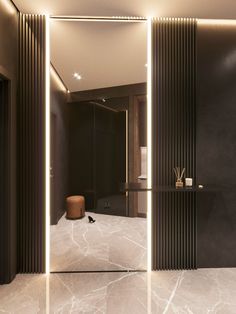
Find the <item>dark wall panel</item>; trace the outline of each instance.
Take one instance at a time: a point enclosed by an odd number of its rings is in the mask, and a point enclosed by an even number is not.
[[[53,180],[54,190],[51,186],[51,194],[55,193],[54,197],[54,201],[51,207],[51,224],[56,224],[65,211],[65,202],[68,191],[68,167],[69,169],[68,150],[69,142],[68,131],[69,126],[68,119],[68,114],[67,93],[65,89],[66,88],[62,88],[59,78],[53,68],[51,68],[51,81],[50,79],[51,84],[50,88],[51,96],[51,114],[53,114],[55,118],[55,129],[54,134],[51,139],[51,151],[54,147],[55,153],[51,152],[51,156],[54,160],[51,163],[51,175],[53,176]],[[51,129],[51,134],[53,133]],[[50,196],[53,198],[53,195]],[[51,125],[52,128],[52,122]]]
[[[121,193],[120,192],[120,183],[125,181],[126,159],[125,145],[126,133],[125,134],[126,127],[125,112],[115,112],[111,110],[96,106],[94,107],[95,113],[94,135],[95,139],[94,147],[95,151],[94,153],[95,163],[95,181],[96,195],[98,199]]]
[[[113,110],[102,108],[98,106],[95,106],[95,122],[94,133],[95,141],[94,146],[95,150],[94,154],[95,162],[94,176],[95,180],[96,202],[96,213],[124,216],[128,215],[127,214],[126,194],[120,192],[120,184],[126,180],[126,116],[125,111],[115,112]]]
[[[236,108],[235,104],[236,94],[236,24],[210,24],[206,22],[199,22],[197,29],[197,56],[198,71],[197,98],[197,181],[205,186],[213,186],[212,191],[198,197],[198,267],[236,267],[236,210],[236,166],[235,162],[236,150]]]
[[[20,14],[20,53],[19,62],[20,66],[19,89],[18,122],[18,209],[18,264],[19,272],[27,273],[38,272],[44,272],[45,268],[45,200],[45,162],[44,158],[45,154],[45,64],[45,16]]]
[[[69,192],[68,190],[69,195],[76,195],[80,194],[85,196],[86,205],[86,209],[90,209],[94,208],[94,200],[95,196],[93,172],[94,170],[94,136],[93,132],[94,122],[94,106],[87,102],[78,104],[76,103],[68,104],[69,112]]]
[[[121,215],[126,215],[126,204],[125,200],[117,203],[120,198],[120,183],[125,181],[125,168],[126,162],[125,155],[125,129],[125,112],[119,112],[96,105],[95,102],[68,103],[69,113],[69,193],[71,195],[81,194],[85,196],[86,206],[86,210],[94,210],[100,213],[109,213]]]
[[[196,205],[194,192],[168,192],[168,187],[175,186],[175,177],[172,169],[177,166],[186,168],[186,176],[196,179],[195,152],[195,106],[196,90],[195,86],[196,80],[196,21],[191,19],[161,19],[154,20],[152,29],[153,49],[153,157],[154,164],[153,185],[160,189],[166,188],[165,192],[157,192],[153,196],[153,269],[190,269],[196,267]]]
[[[128,139],[128,154],[129,158],[128,163],[128,180],[131,182],[136,182],[138,177],[139,173],[137,175],[137,167],[138,161],[136,147],[137,142],[136,139],[137,127],[135,122],[135,115],[137,114],[138,100],[139,97],[143,97],[146,98],[147,90],[146,83],[139,83],[135,84],[105,88],[100,89],[75,92],[69,94],[68,101],[76,103],[77,102],[96,100],[106,99],[106,104],[116,110],[122,110],[120,109],[128,110],[128,125],[129,130]],[[130,217],[136,217],[138,209],[137,202],[137,193],[131,192],[133,193],[129,193],[128,200],[128,208],[127,212]]]
[[[2,128],[4,124],[7,128],[4,136],[0,139],[5,142],[4,147],[0,152],[3,163],[1,169],[5,171],[5,179],[2,171],[0,180],[2,183],[0,201],[0,283],[9,283],[15,276],[17,269],[17,262],[16,231],[17,227],[16,210],[17,203],[16,202],[16,115],[17,93],[17,76],[18,54],[18,13],[11,2],[0,1],[0,76],[5,80],[1,84],[3,89],[5,89],[5,97],[0,99],[0,105],[1,127],[1,131],[5,131]]]

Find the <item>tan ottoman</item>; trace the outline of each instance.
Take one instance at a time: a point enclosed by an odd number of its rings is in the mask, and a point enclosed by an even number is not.
[[[83,196],[70,196],[66,198],[67,207],[67,211],[66,218],[69,219],[79,219],[84,217],[85,215],[85,200]]]

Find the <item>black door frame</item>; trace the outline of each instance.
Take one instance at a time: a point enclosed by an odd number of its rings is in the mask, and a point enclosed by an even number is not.
[[[11,120],[11,81],[0,73],[0,213],[1,217],[0,222],[0,284],[3,284],[11,282],[15,276],[14,265],[15,261],[12,260],[12,239],[16,231],[11,229],[11,220],[15,218],[12,216],[11,203],[12,194],[11,191],[11,163],[12,159],[11,152],[12,127]]]

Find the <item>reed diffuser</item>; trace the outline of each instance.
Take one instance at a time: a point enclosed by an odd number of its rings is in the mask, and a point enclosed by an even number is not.
[[[181,167],[176,167],[174,168],[173,168],[176,178],[176,188],[183,188],[183,181],[182,181],[185,170],[185,168],[183,168],[182,172],[180,168]]]

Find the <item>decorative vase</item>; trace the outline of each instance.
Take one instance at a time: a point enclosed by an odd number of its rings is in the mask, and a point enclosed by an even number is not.
[[[176,181],[176,188],[183,188],[183,181],[179,179]]]
[[[184,185],[182,180],[185,170],[185,168],[182,169],[182,172],[180,167],[175,167],[174,169],[173,167],[174,174],[175,172],[176,180],[177,180],[175,184],[176,188],[183,188],[183,184]]]

